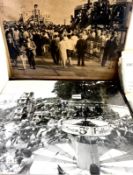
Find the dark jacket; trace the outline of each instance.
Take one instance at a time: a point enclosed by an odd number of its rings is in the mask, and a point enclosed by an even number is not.
[[[87,44],[86,40],[82,39],[79,39],[76,45],[77,53],[79,56],[84,56],[85,53],[87,48]]]

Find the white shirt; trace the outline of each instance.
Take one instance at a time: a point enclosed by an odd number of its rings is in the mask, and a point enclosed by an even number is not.
[[[72,39],[69,39],[65,41],[66,43],[66,48],[69,50],[74,50],[74,43]]]
[[[71,38],[73,42],[74,46],[75,47],[77,43],[77,41],[80,39],[75,35],[74,34]]]
[[[17,30],[15,31],[14,32],[14,40],[19,40],[20,36],[19,38],[19,31]]]
[[[24,38],[25,38],[29,37],[29,33],[26,31],[25,30],[23,34]]]

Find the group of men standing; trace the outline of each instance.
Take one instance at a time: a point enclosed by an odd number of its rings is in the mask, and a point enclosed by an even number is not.
[[[89,60],[91,56],[92,55],[87,55],[88,50],[90,54],[94,51],[96,46],[92,43],[100,42],[104,43],[104,45],[102,49],[101,49],[103,52],[101,56],[102,58],[100,61],[102,67],[104,67],[105,66],[107,61],[112,59],[116,57],[117,45],[116,36],[110,35],[112,34],[106,36],[102,34],[101,35],[97,32],[92,30],[84,31],[79,31],[79,33],[76,31],[66,32],[62,33],[54,31],[53,32],[49,31],[48,30],[43,32],[35,31],[24,29],[19,29],[17,28],[13,29],[9,28],[6,32],[6,37],[9,51],[12,62],[17,66],[18,60],[21,60],[24,69],[26,69],[27,65],[27,61],[29,63],[30,67],[31,68],[35,69],[36,67],[36,58],[42,56],[40,57],[45,57],[49,58],[51,56],[55,65],[63,65],[61,66],[65,67],[68,65],[72,65],[72,58],[77,59],[77,66],[85,66],[85,61],[86,55]],[[98,48],[95,49],[98,50]]]
[[[118,46],[117,39],[114,33],[113,33],[106,37],[98,36],[98,35],[94,37],[90,35],[90,36],[84,33],[80,33],[79,35],[72,34],[64,35],[61,37],[58,36],[60,35],[55,35],[52,40],[50,45],[50,49],[53,60],[54,63],[57,64],[57,65],[61,63],[64,67],[68,64],[68,65],[72,65],[72,57],[73,59],[74,55],[77,60],[77,66],[85,66],[85,63],[86,55],[88,58],[92,55],[87,55],[88,50],[89,50],[89,54],[95,50],[96,49],[98,53],[102,55],[99,56],[99,61],[102,67],[105,67],[107,62],[110,62],[110,68],[112,68],[113,63],[116,58],[116,57],[120,57],[118,50]],[[95,48],[96,47],[95,44],[96,42],[100,43],[101,41],[101,45],[100,48]],[[89,43],[93,43],[94,42],[93,46]]]
[[[70,65],[72,64],[72,57],[73,57],[76,51],[78,59],[77,64],[78,66],[82,65],[83,66],[85,65],[84,60],[85,51],[87,48],[87,44],[86,40],[84,40],[82,35],[78,36],[74,34],[68,34],[70,35],[65,35],[60,38],[58,35],[55,35],[52,40],[50,45],[50,49],[51,53],[54,63],[58,65],[60,62],[65,68],[67,64]]]
[[[14,29],[10,29],[6,30],[6,37],[9,51],[12,62],[16,67],[18,64],[18,60],[21,60],[23,68],[26,69],[27,65],[25,64],[28,62],[31,68],[35,69],[36,67],[35,58],[39,56],[45,56],[46,46],[47,45],[48,46],[47,51],[51,54],[54,64],[59,65],[59,64],[63,66],[65,68],[68,63],[68,65],[72,65],[72,58],[75,53],[77,53],[78,58],[77,65],[80,66],[80,65],[84,66],[84,56],[87,45],[86,41],[83,39],[82,35],[78,36],[74,33],[70,34],[66,34],[60,35],[56,32],[51,36],[47,33],[42,34],[33,32],[32,33],[26,30],[22,31],[17,28]]]
[[[36,46],[33,40],[28,34],[26,31],[23,34],[23,36],[21,36],[20,31],[16,28],[13,30],[10,29],[6,31],[6,38],[9,51],[9,52],[11,59],[12,63],[16,66],[18,66],[18,60],[20,60],[22,64],[24,71],[27,67],[27,61],[29,64],[30,68],[35,69],[36,67],[35,59],[36,53]]]

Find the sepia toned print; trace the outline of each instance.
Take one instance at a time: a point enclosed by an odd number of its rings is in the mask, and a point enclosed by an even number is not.
[[[133,173],[133,169],[132,165],[133,159],[133,124],[132,117],[127,106],[124,101],[119,91],[119,85],[113,82],[93,81],[32,81],[10,81],[0,96],[0,174],[17,174],[40,175],[82,175],[105,175],[110,174],[114,175],[118,174],[129,175]],[[77,88],[82,86],[82,91]],[[38,90],[38,85],[40,86],[39,91]]]
[[[117,64],[124,46],[129,24],[132,7],[131,2],[115,0],[98,0],[94,1],[80,0],[71,0],[67,1],[55,0],[57,1],[46,0],[37,2],[32,0],[28,1],[17,1],[13,0],[11,5],[9,0],[5,0],[2,4],[3,9],[2,16],[6,39],[13,69],[13,77],[20,78],[43,78],[41,79],[50,78],[63,78],[76,79],[80,78],[93,79],[113,79],[117,73]]]

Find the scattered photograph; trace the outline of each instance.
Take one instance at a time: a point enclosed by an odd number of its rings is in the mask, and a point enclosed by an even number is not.
[[[53,0],[38,0],[40,1],[32,0],[12,0],[12,3],[8,0],[2,0],[1,3],[2,8],[1,11],[2,20],[9,53],[12,70],[12,78],[44,79],[77,79],[82,78],[99,80],[97,79],[105,80],[112,79],[117,76],[117,64],[123,50],[130,21],[130,18],[132,10],[132,2],[124,0]]]
[[[126,175],[131,175],[133,172],[132,162],[133,164],[133,122],[131,114],[119,90],[119,86],[116,82],[106,81],[36,81],[10,81],[0,96],[0,174],[8,174],[49,175],[101,175],[105,175],[110,174],[115,175],[119,174]]]

